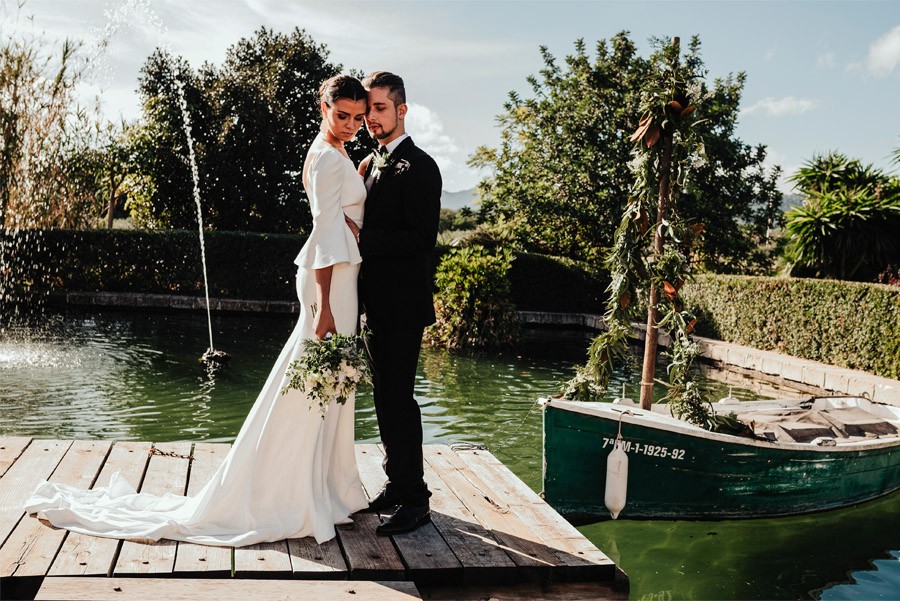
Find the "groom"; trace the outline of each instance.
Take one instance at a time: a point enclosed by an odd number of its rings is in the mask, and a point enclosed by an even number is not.
[[[429,492],[423,477],[423,433],[419,406],[413,395],[419,354],[424,328],[434,322],[432,260],[438,228],[442,179],[435,161],[415,144],[405,131],[404,121],[407,111],[404,83],[398,75],[378,70],[362,80],[368,92],[367,130],[381,146],[364,172],[368,190],[363,228],[359,233],[359,246],[362,259],[359,289],[369,331],[366,346],[373,372],[374,401],[381,438],[385,451],[384,468],[388,478],[384,487],[370,502],[369,511],[380,512],[397,508],[375,531],[380,535],[392,535],[411,531],[430,521]]]

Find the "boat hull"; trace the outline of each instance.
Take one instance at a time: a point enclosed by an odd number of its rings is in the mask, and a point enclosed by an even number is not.
[[[814,447],[807,445],[781,445],[724,435],[705,437],[651,427],[626,415],[622,420],[622,435],[629,462],[626,504],[619,518],[668,519],[707,519],[768,517],[808,513],[851,505],[882,496],[900,488],[900,443],[868,445],[864,448]],[[610,518],[604,503],[607,459],[620,426],[616,412],[601,416],[572,408],[576,404],[553,402],[544,409],[544,492],[547,502],[567,518],[578,520],[593,520]]]

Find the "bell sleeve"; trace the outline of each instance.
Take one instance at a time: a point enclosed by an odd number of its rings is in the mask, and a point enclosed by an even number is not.
[[[356,265],[361,262],[360,253],[351,231],[345,222],[341,199],[342,187],[345,176],[346,166],[342,164],[343,156],[333,150],[327,150],[316,157],[309,167],[308,176],[309,187],[308,194],[313,220],[313,228],[303,248],[295,260],[295,264],[305,269],[319,269],[345,262]]]

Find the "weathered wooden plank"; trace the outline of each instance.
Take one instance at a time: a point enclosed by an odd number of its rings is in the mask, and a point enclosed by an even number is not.
[[[90,536],[69,532],[49,571],[49,576],[107,576],[111,574],[113,565],[120,543],[117,539]],[[114,472],[120,472],[124,478],[136,488],[140,487],[147,464],[151,444],[147,442],[117,442],[113,446],[93,487],[107,487]]]
[[[241,578],[279,578],[290,577],[292,569],[290,556],[286,540],[276,542],[262,543],[234,549],[234,576]]]
[[[354,523],[336,527],[346,557],[351,578],[355,580],[386,580],[405,579],[406,569],[390,538],[378,536],[374,531],[381,521],[377,514],[358,513],[353,515]],[[370,497],[378,491],[386,478],[378,460],[369,462],[368,457],[380,457],[381,453],[374,444],[358,444],[355,448],[361,479]]]
[[[301,539],[288,539],[288,546],[291,564],[295,578],[314,579],[347,579],[349,574],[348,568],[341,551],[337,538],[331,540],[319,545],[313,537],[305,537]]]
[[[448,584],[463,581],[463,571],[461,563],[433,524],[426,524],[412,532],[393,536],[394,543],[409,571],[409,578],[418,582],[441,582]],[[383,451],[376,446],[358,454],[357,459],[361,474],[365,474],[368,481],[378,490],[383,479],[379,482],[372,477],[382,471]]]
[[[230,574],[232,567],[232,548],[178,542],[174,572],[180,575],[192,574],[197,576]],[[194,446],[187,490],[187,495],[196,495],[209,481],[224,460],[231,448],[230,444],[199,443]]]
[[[510,583],[516,579],[516,565],[493,535],[478,522],[469,510],[459,499],[451,488],[440,476],[428,462],[425,462],[425,477],[432,494],[431,501],[432,521],[463,566],[465,583]],[[440,452],[451,452],[446,448]]]
[[[156,449],[163,453],[171,453],[177,456],[170,456],[155,454],[151,456],[140,492],[161,495],[168,493],[181,495],[185,493],[191,448],[191,443],[181,442],[179,443],[160,443],[155,445]],[[138,574],[171,573],[174,567],[177,545],[175,541],[165,540],[154,542],[123,541],[121,549],[113,571],[114,576]]]
[[[366,491],[370,498],[376,495],[381,489],[386,480],[386,476],[381,465],[383,455],[377,444],[355,444],[355,452],[361,480]]]
[[[467,465],[483,480],[491,482],[494,489],[523,522],[531,526],[545,544],[552,549],[560,564],[567,566],[567,580],[611,580],[615,573],[615,563],[553,509],[544,500],[490,453],[483,450],[457,452]]]
[[[169,601],[244,601],[248,599],[276,599],[284,601],[410,601],[421,598],[413,582],[365,582],[268,580],[127,578],[46,578],[35,598],[39,601],[119,601],[139,599],[165,599]]]
[[[25,515],[23,506],[41,480],[49,478],[70,446],[72,441],[48,440],[35,440],[25,449],[0,480],[0,544],[4,543],[21,518]],[[6,557],[5,544],[0,549],[0,564],[8,565],[12,562]],[[19,550],[13,550],[17,554]]]
[[[425,457],[482,525],[492,533],[495,538],[503,544],[504,548],[519,568],[520,575],[524,577],[534,576],[545,577],[556,571],[557,559],[554,554],[533,531],[502,503],[502,498],[470,469],[465,464],[455,452],[443,452],[437,447],[425,446]]]
[[[406,578],[406,569],[389,537],[379,536],[374,532],[380,521],[375,513],[354,514],[352,524],[338,526],[337,530],[348,564],[351,580],[401,580]]]
[[[19,523],[4,545],[3,557],[0,561],[0,576],[14,576],[18,577],[41,576],[46,574],[66,535],[66,530],[56,528],[39,520],[34,516],[25,516]],[[49,479],[50,482],[67,484],[83,488],[89,488],[96,478],[111,446],[111,442],[93,441],[75,441],[71,446]]]
[[[339,536],[320,545],[311,536],[300,539],[288,539],[288,545],[291,563],[295,578],[316,579],[347,579],[349,575],[349,568],[341,550]],[[356,445],[356,453],[367,452],[374,449],[374,445]]]
[[[32,440],[30,437],[0,437],[0,476],[1,478],[16,459],[24,450]]]

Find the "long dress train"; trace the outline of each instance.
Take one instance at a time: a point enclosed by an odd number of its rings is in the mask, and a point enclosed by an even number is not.
[[[313,338],[313,307],[316,297],[314,269],[333,266],[330,300],[337,331],[347,334],[355,333],[357,322],[357,281],[360,259],[352,234],[344,222],[344,213],[361,223],[365,188],[350,160],[318,137],[307,157],[309,197],[313,214],[313,231],[296,261],[298,265],[297,290],[301,305],[301,315],[224,462],[209,482],[194,496],[140,494],[118,473],[113,475],[107,487],[86,490],[62,484],[41,482],[24,508],[58,527],[85,534],[126,539],[171,539],[212,545],[239,546],[309,536],[321,543],[335,537],[334,524],[349,522],[349,515],[367,506],[354,455],[354,396],[341,405],[331,403],[323,419],[319,407],[296,389],[281,395],[288,366],[302,351],[302,340]]]

